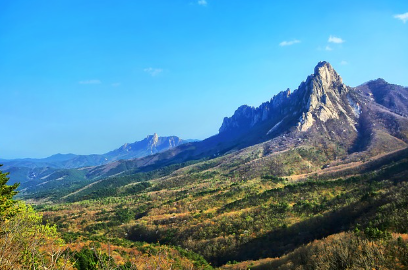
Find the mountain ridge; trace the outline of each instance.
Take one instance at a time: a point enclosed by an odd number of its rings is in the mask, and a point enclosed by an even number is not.
[[[280,155],[299,155],[305,158],[305,149],[312,149],[322,160],[299,160],[299,167],[295,172],[302,174],[325,165],[350,162],[405,148],[408,144],[408,118],[398,114],[387,107],[393,105],[389,103],[379,104],[362,89],[346,86],[341,77],[328,62],[322,61],[317,64],[312,73],[293,92],[288,89],[277,94],[269,101],[263,103],[258,107],[240,106],[231,117],[225,117],[218,134],[201,141],[184,144],[151,155],[130,160],[117,160],[106,164],[80,169],[80,176],[88,181],[110,177],[152,171],[187,162],[197,162],[204,159],[214,159],[225,156],[225,160],[239,160],[240,156],[260,156],[262,160],[277,163]],[[282,176],[290,172],[282,166],[279,170],[267,172]],[[126,152],[131,145],[123,145],[121,149]],[[258,174],[255,167],[248,169],[253,173]],[[397,110],[401,104],[395,104]],[[376,92],[374,84],[372,91]],[[156,140],[154,135],[150,139]],[[403,99],[402,108],[405,104]]]
[[[149,135],[142,140],[124,144],[120,147],[103,154],[76,155],[71,153],[65,154],[58,153],[45,158],[31,158],[9,159],[0,159],[4,164],[5,169],[13,167],[25,167],[30,168],[47,167],[67,169],[102,165],[114,161],[122,159],[131,159],[154,154],[177,146],[186,143],[197,140],[184,140],[176,136],[171,136],[159,137],[156,132],[152,135]]]

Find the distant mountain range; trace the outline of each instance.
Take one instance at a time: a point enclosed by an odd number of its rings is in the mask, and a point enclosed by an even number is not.
[[[189,143],[176,137],[159,137],[155,134],[139,142],[124,145],[117,149],[102,155],[79,156],[70,154],[66,155],[55,155],[45,159],[35,160],[30,159],[6,161],[4,169],[11,172],[13,181],[25,182],[21,187],[25,192],[34,193],[63,185],[69,186],[71,191],[91,183],[114,176],[129,175],[136,173],[153,171],[170,165],[191,163],[204,159],[212,159],[222,156],[231,164],[245,164],[254,158],[268,163],[277,156],[292,151],[298,151],[295,161],[299,163],[296,169],[296,173],[307,173],[320,166],[336,165],[364,159],[402,149],[408,147],[408,88],[388,83],[382,79],[373,80],[356,87],[350,87],[344,84],[342,79],[328,62],[319,62],[310,76],[293,91],[286,89],[256,108],[244,105],[238,108],[232,116],[224,118],[218,134],[201,141]],[[283,166],[277,167],[270,166],[268,174],[283,175],[289,173]],[[315,151],[311,160],[304,160],[310,148]],[[254,171],[251,164],[242,171]]]
[[[74,154],[56,154],[46,158],[35,159],[29,158],[7,160],[5,159],[0,159],[0,161],[3,165],[2,169],[5,170],[15,167],[24,167],[33,169],[42,167],[61,168],[66,169],[102,165],[116,160],[138,158],[154,154],[173,148],[185,143],[197,141],[198,140],[184,140],[176,136],[160,137],[155,133],[152,135],[148,135],[145,139],[131,143],[126,143],[119,148],[104,154],[78,155]]]

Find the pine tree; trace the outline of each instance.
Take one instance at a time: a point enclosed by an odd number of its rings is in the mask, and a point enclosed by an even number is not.
[[[0,220],[2,220],[10,218],[14,213],[14,211],[11,211],[13,206],[15,202],[12,197],[17,194],[16,190],[19,185],[19,183],[18,183],[11,185],[6,185],[9,179],[8,174],[10,173],[3,173],[0,169]],[[2,166],[1,163],[0,166]]]

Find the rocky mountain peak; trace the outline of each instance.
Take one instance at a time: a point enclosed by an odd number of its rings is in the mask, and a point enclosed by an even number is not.
[[[370,82],[381,84],[387,84],[389,83],[382,78],[379,78]]]
[[[152,137],[152,140],[157,142],[158,138],[158,137],[157,133],[154,133]]]
[[[145,156],[161,152],[188,142],[176,136],[160,137],[156,133],[146,136],[143,140],[132,143],[126,143],[119,148],[103,155],[110,160],[127,159]]]
[[[335,70],[333,68],[330,63],[329,63],[325,61],[320,61],[316,66],[314,69],[314,75],[317,76],[325,77],[327,75],[334,75],[339,77],[339,76]]]
[[[333,68],[328,62],[323,61],[318,63],[314,70],[313,79],[312,78],[313,86],[313,87],[322,89],[323,90],[327,90],[332,89],[337,90],[338,86],[342,86],[343,84],[342,78],[340,76]]]
[[[360,110],[358,102],[349,93],[349,89],[344,83],[340,76],[328,62],[322,61],[317,64],[312,74],[293,92],[289,89],[282,91],[276,95],[269,101],[262,104],[257,108],[244,105],[238,108],[232,116],[225,118],[219,132],[224,133],[228,132],[235,135],[246,132],[261,123],[270,122],[271,128],[265,133],[268,135],[273,134],[279,134],[279,129],[287,129],[291,125],[296,125],[297,129],[302,132],[306,131],[316,124],[321,127],[325,126],[327,121],[331,119],[349,123],[350,127],[354,130]],[[267,123],[262,126],[268,126]]]
[[[314,70],[314,74],[308,77],[306,84],[303,84],[299,87],[304,94],[303,103],[303,113],[298,124],[298,130],[303,131],[307,131],[316,121],[325,122],[330,119],[339,119],[340,115],[346,115],[349,123],[354,127],[355,123],[351,116],[349,118],[347,112],[350,111],[350,102],[353,103],[348,96],[349,101],[345,102],[348,91],[348,87],[343,82],[340,76],[328,62],[323,61],[318,63]]]
[[[148,147],[151,149],[155,147],[156,147],[157,144],[159,140],[159,138],[157,134],[157,133],[152,134],[154,135],[149,135],[148,138]]]

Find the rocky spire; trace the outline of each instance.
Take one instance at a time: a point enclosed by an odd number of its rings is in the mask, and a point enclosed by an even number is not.
[[[342,79],[329,63],[325,61],[320,61],[316,66],[314,70],[314,75],[321,78],[325,81],[327,82],[338,81],[341,83],[342,83]]]
[[[340,119],[345,115],[346,119],[354,128],[355,122],[353,116],[348,113],[353,110],[350,107],[350,103],[355,103],[348,95],[348,87],[344,85],[342,79],[339,75],[328,62],[323,61],[318,63],[314,69],[314,73],[309,76],[306,81],[301,83],[299,87],[293,93],[288,89],[277,94],[268,102],[264,103],[257,108],[244,105],[238,108],[235,112],[233,116],[225,118],[219,131],[220,133],[229,132],[235,134],[242,132],[246,132],[261,122],[270,121],[272,124],[279,123],[285,118],[289,123],[298,120],[297,129],[300,131],[306,131],[313,126],[314,122],[324,123],[330,119]]]
[[[325,122],[330,119],[339,119],[339,115],[342,113],[346,114],[345,106],[349,106],[342,100],[344,95],[348,92],[347,86],[343,84],[342,78],[339,75],[328,62],[323,61],[318,63],[314,70],[314,74],[308,77],[306,84],[302,85],[301,86],[304,97],[303,113],[299,120],[298,130],[305,131],[311,127],[315,121],[320,121]],[[350,121],[354,126],[354,121],[350,120]]]

